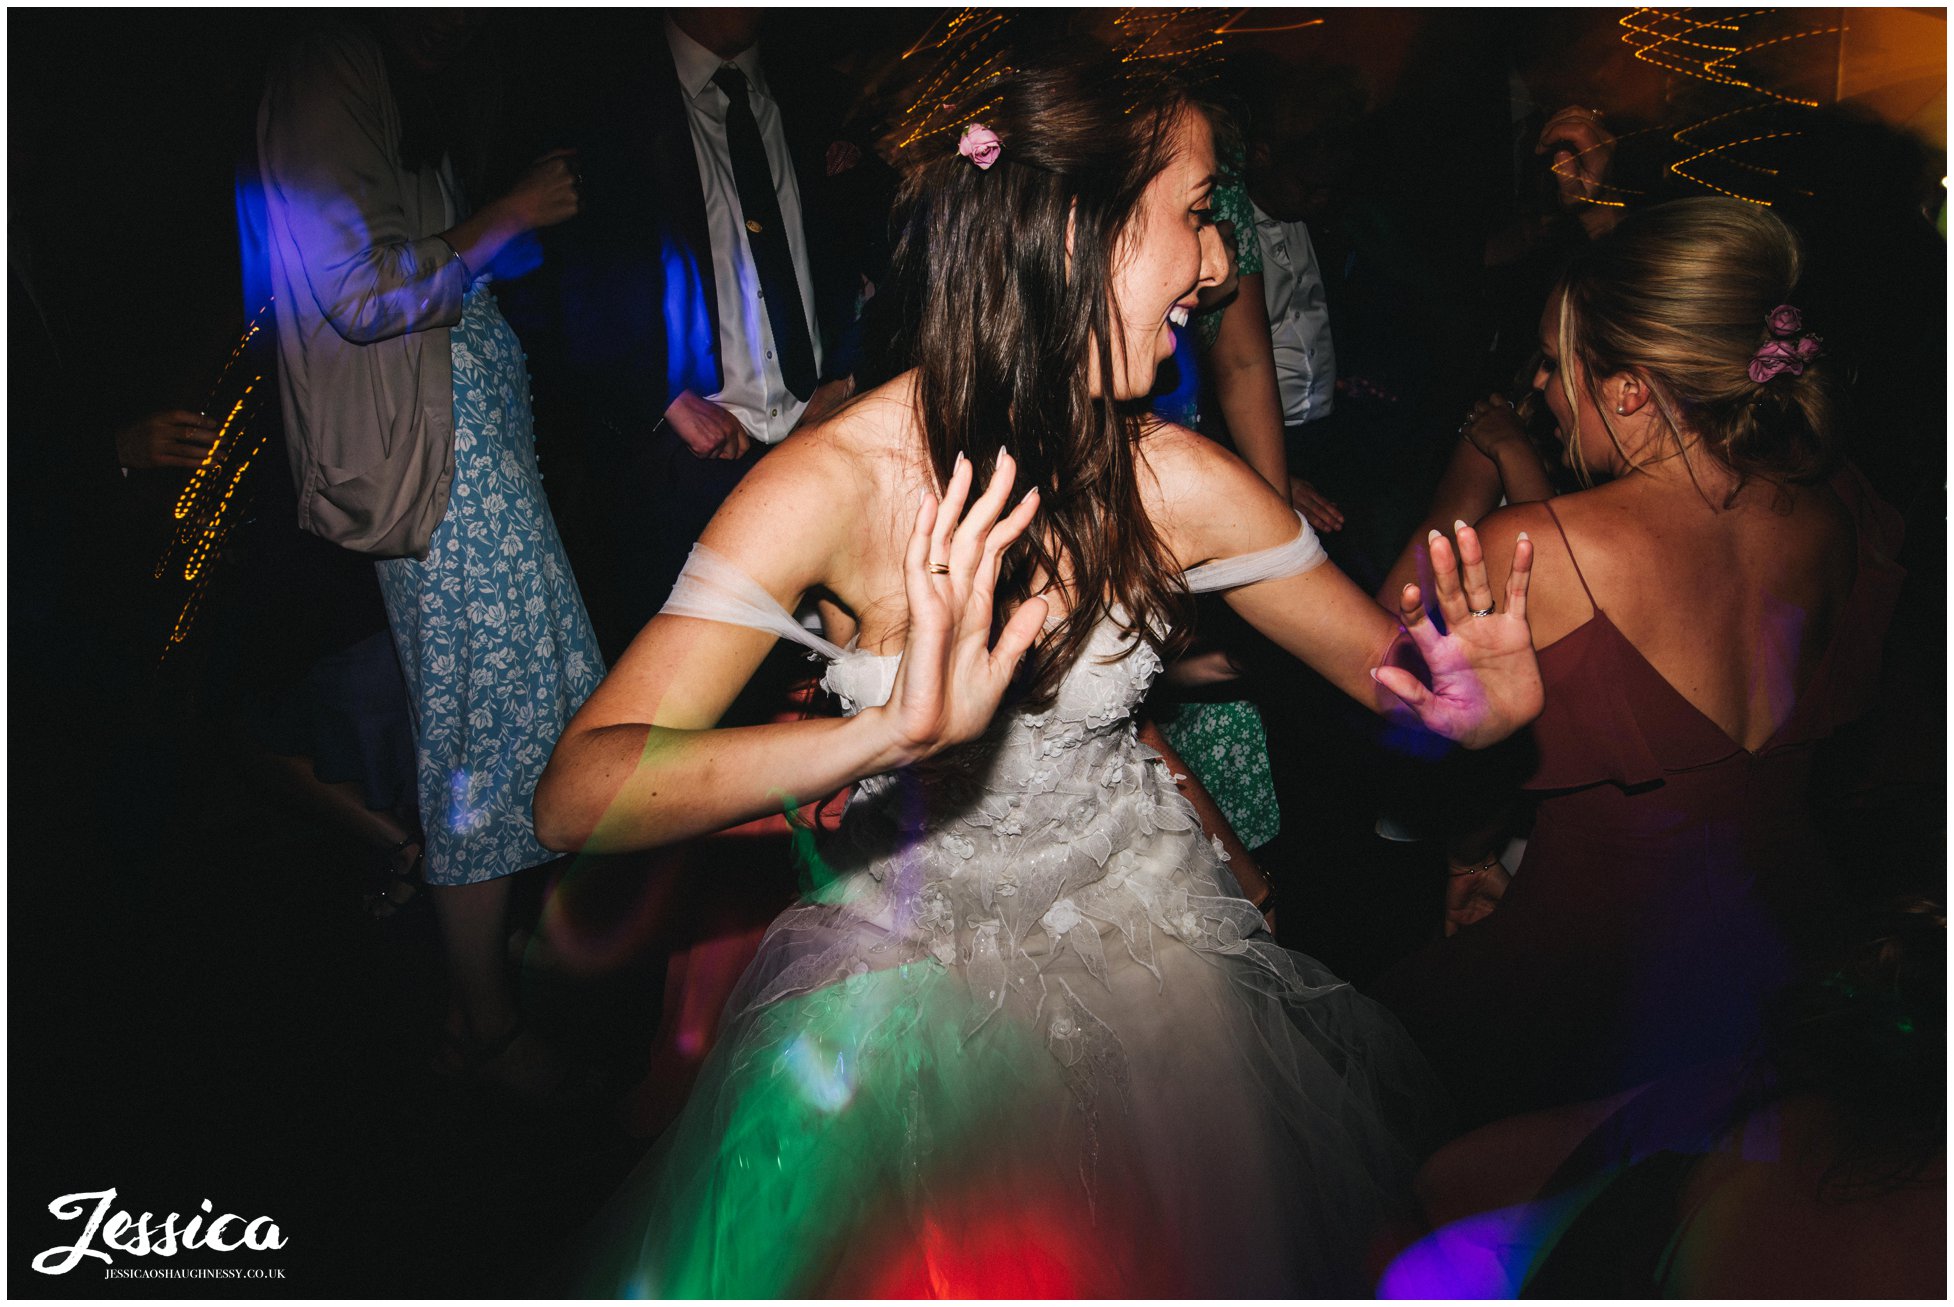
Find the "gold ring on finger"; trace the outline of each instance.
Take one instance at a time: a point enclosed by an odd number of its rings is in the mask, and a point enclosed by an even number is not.
[[[929,573],[937,575],[948,575],[951,569],[948,564],[936,562],[930,562],[927,566]]]

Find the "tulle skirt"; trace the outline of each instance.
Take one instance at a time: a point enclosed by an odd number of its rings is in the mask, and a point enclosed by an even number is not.
[[[774,924],[738,992],[686,1109],[603,1215],[585,1247],[575,1289],[588,1297],[990,1297],[1365,1296],[1409,1221],[1411,1172],[1446,1122],[1435,1080],[1394,1019],[1307,958],[1275,948],[1197,832],[1161,832],[1143,849],[1149,859],[1180,858],[1173,878],[1208,892],[1178,899],[1190,930],[1165,917],[1142,950],[1116,925],[1081,916],[1060,936],[1033,935],[1031,981],[987,964],[981,932],[944,958],[916,954],[913,931],[888,917],[884,887],[864,872],[848,874]],[[830,973],[836,957],[862,958],[845,977],[805,989],[796,977]]]

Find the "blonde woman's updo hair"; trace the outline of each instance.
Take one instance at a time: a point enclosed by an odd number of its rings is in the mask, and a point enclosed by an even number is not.
[[[1651,400],[1685,458],[1705,450],[1737,476],[1739,486],[1753,477],[1781,484],[1809,484],[1826,478],[1838,459],[1840,401],[1825,357],[1806,362],[1801,375],[1783,371],[1763,382],[1753,380],[1749,364],[1760,347],[1775,339],[1767,319],[1780,305],[1795,304],[1802,255],[1794,232],[1766,208],[1735,199],[1703,198],[1669,202],[1634,213],[1577,257],[1559,282],[1559,383],[1578,424],[1577,383],[1586,387],[1619,450],[1621,440],[1597,391],[1600,379],[1626,370],[1641,373],[1651,384]],[[1578,431],[1569,435],[1576,474],[1588,483]]]

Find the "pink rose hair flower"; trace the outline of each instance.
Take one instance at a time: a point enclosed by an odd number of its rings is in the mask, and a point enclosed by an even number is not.
[[[1774,339],[1760,347],[1752,357],[1748,365],[1748,375],[1755,384],[1765,384],[1781,373],[1788,372],[1795,376],[1803,373],[1805,362],[1798,348],[1784,341]]]
[[[1002,142],[995,132],[982,124],[972,123],[963,128],[957,151],[972,162],[981,170],[988,170],[1001,154]]]
[[[1807,363],[1818,357],[1822,350],[1821,337],[1804,331],[1801,311],[1793,305],[1781,304],[1766,314],[1767,328],[1773,338],[1756,349],[1747,367],[1748,376],[1756,384],[1763,385],[1782,373],[1801,375]]]

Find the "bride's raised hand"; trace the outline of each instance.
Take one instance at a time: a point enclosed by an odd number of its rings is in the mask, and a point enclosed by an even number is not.
[[[1502,608],[1495,605],[1479,540],[1471,527],[1458,523],[1456,551],[1443,534],[1434,530],[1429,539],[1434,595],[1448,631],[1442,635],[1427,616],[1419,586],[1406,584],[1400,596],[1400,619],[1429,670],[1429,688],[1406,668],[1393,666],[1372,670],[1375,680],[1413,710],[1428,729],[1473,749],[1496,742],[1530,722],[1542,710],[1543,692],[1525,609],[1534,547],[1523,532],[1518,538]]]
[[[1015,465],[1009,454],[1001,452],[988,487],[964,512],[975,475],[969,459],[960,458],[941,501],[923,494],[905,554],[904,575],[909,617],[903,653],[889,701],[879,710],[891,731],[898,764],[916,761],[981,734],[990,722],[1019,663],[1043,625],[1048,605],[1038,597],[1023,604],[991,644],[995,582],[1002,553],[1031,524],[1039,503],[1034,487],[1007,516],[1002,513],[1014,481]]]

